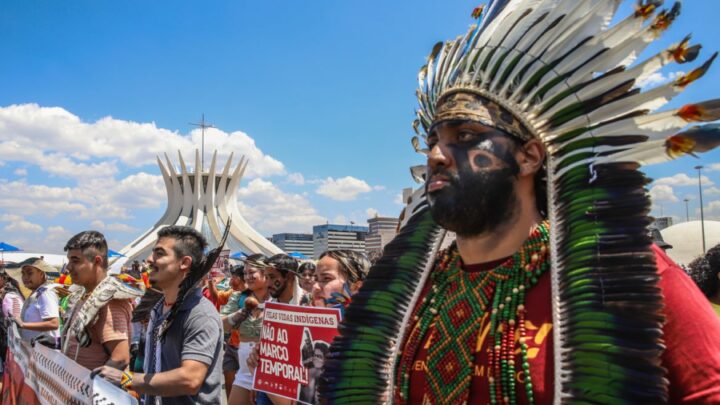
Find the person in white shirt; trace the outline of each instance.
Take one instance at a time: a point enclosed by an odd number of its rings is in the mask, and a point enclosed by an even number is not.
[[[27,298],[23,306],[20,319],[13,318],[21,332],[21,338],[26,341],[30,341],[42,335],[59,340],[59,299],[52,284],[49,280],[48,274],[58,271],[41,259],[37,259],[22,267],[22,281],[26,288],[32,291],[31,295]]]

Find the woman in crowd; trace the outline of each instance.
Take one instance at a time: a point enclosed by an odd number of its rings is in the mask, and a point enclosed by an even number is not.
[[[315,270],[316,277],[312,290],[312,306],[321,307],[338,308],[342,312],[350,304],[352,295],[359,290],[369,271],[371,264],[365,254],[345,249],[339,250],[330,250],[321,254]],[[312,383],[301,388],[301,399],[310,398],[316,398],[315,382],[317,377],[321,374],[321,370],[324,363],[324,355],[327,351],[323,352],[317,344],[322,342],[315,342],[314,347],[319,358],[322,354],[322,361],[314,362],[312,367],[317,369],[313,371],[314,377]],[[288,399],[272,395],[268,395],[274,405],[288,405],[296,402]],[[248,361],[248,365],[252,370],[257,366],[259,354],[258,350],[254,350]],[[230,402],[230,405],[234,405],[239,403]]]
[[[246,301],[252,297],[261,305],[252,310],[246,310],[247,306],[230,315],[223,317],[223,324],[226,330],[237,329],[239,334],[238,358],[239,368],[236,374],[228,402],[231,405],[245,405],[253,403],[252,392],[254,369],[249,368],[247,362],[249,355],[260,339],[263,303],[270,298],[267,280],[264,274],[265,262],[265,256],[261,254],[250,255],[245,261],[244,276],[245,285],[251,292]]]
[[[351,298],[360,288],[370,268],[370,262],[364,254],[355,251],[342,249],[344,250],[330,250],[321,254],[315,271],[316,279],[312,289],[313,306],[340,308],[342,310],[349,305]]]
[[[3,271],[0,274],[0,300],[2,303],[2,313],[0,317],[0,375],[2,374],[6,360],[7,342],[8,333],[6,320],[10,318],[19,318],[20,316],[24,300],[20,291],[19,283],[7,273]]]
[[[299,267],[298,272],[300,277],[299,278],[300,287],[307,292],[311,292],[316,278],[315,275],[316,267],[314,263],[309,261],[302,263]]]
[[[2,302],[2,312],[3,318],[13,317],[18,318],[20,317],[24,299],[20,290],[19,283],[6,272],[2,272],[0,275],[0,299]]]

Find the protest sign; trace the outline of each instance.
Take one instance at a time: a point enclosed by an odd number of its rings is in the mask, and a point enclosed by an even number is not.
[[[6,367],[2,389],[2,404],[13,405],[82,405],[111,404],[136,405],[138,401],[123,390],[96,377],[93,381],[90,377],[90,371],[58,351],[39,345],[32,347],[26,342],[22,341],[16,327],[13,324],[8,333],[8,347]]]
[[[332,339],[337,335],[340,321],[340,313],[337,309],[295,306],[276,303],[266,303],[259,350],[259,362],[255,372],[253,389],[312,404],[316,402],[316,379],[320,374]]]

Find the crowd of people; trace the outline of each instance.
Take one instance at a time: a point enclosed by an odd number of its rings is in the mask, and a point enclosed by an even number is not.
[[[720,403],[720,271],[718,246],[689,266],[692,279],[647,236],[649,200],[640,166],[709,150],[720,144],[717,126],[699,124],[683,131],[689,123],[720,120],[717,99],[665,111],[654,111],[704,74],[714,59],[668,83],[644,92],[637,85],[668,62],[693,62],[701,48],[685,40],[636,66],[626,65],[679,16],[679,4],[660,11],[662,1],[640,0],[627,18],[610,27],[618,2],[582,0],[495,1],[472,11],[480,21],[461,37],[436,45],[420,72],[414,148],[427,156],[426,172],[412,171],[426,182],[423,197],[407,207],[400,232],[386,247],[371,273],[368,258],[351,250],[334,250],[323,253],[314,267],[284,255],[252,255],[231,270],[228,292],[207,276],[218,255],[199,232],[186,226],[163,227],[147,263],[147,286],[144,274],[107,275],[107,245],[103,236],[93,230],[75,235],[66,245],[72,287],[56,286],[48,277],[51,267],[37,259],[22,268],[22,283],[32,292],[23,302],[16,284],[3,275],[3,315],[20,329],[23,340],[61,350],[96,375],[140,397],[143,404],[220,404],[223,382],[229,404],[290,404],[292,400],[252,390],[265,305],[270,302],[336,308],[345,315],[337,336],[329,346],[303,338],[303,363],[312,379],[299,393],[306,402],[425,404],[675,403],[680,404]],[[445,231],[454,233],[454,242],[443,245]]]
[[[4,327],[14,322],[25,341],[59,350],[82,366],[136,395],[146,404],[161,403],[155,399],[162,398],[162,404],[220,404],[223,385],[228,404],[290,403],[285,400],[252,390],[265,302],[276,302],[294,305],[344,308],[351,294],[361,286],[370,264],[363,254],[349,250],[335,250],[324,253],[316,264],[312,261],[301,262],[283,253],[268,257],[261,254],[250,255],[234,266],[226,266],[229,274],[212,277],[205,253],[207,242],[201,234],[189,227],[166,227],[158,233],[158,240],[149,258],[144,263],[135,262],[119,275],[108,275],[107,244],[103,235],[95,231],[82,232],[70,239],[65,246],[68,262],[59,278],[52,278],[58,271],[41,259],[32,259],[22,266],[22,283],[32,293],[24,299],[17,281],[4,272],[0,274]],[[317,398],[314,380],[312,386],[304,387],[303,396],[313,403]],[[308,362],[308,369],[318,375],[323,365],[316,360]],[[317,350],[324,355],[329,347],[316,342]]]

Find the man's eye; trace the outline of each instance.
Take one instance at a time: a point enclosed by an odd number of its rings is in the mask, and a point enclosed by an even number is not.
[[[458,141],[462,142],[466,142],[473,141],[477,139],[477,134],[470,132],[460,132],[458,135]]]

